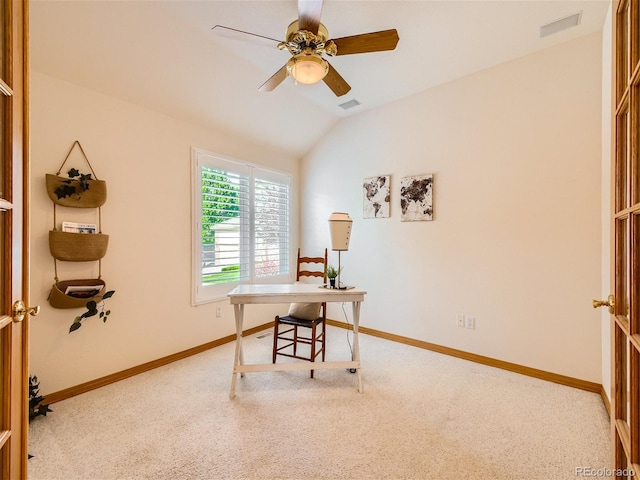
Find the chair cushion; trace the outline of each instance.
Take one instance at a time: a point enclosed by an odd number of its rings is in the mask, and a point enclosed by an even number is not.
[[[321,303],[291,303],[289,310],[288,315],[299,319],[310,320],[315,320],[320,317]]]
[[[319,318],[314,320],[299,319],[291,316],[281,316],[283,317],[277,316],[279,323],[288,325],[295,326],[310,328],[315,324],[321,323],[323,319]]]

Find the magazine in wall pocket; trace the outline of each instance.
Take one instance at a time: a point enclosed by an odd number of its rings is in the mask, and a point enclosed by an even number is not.
[[[100,279],[77,279],[75,280],[56,281],[53,285],[48,299],[51,306],[55,308],[63,309],[68,308],[84,308],[87,302],[92,300],[99,301],[101,295],[106,291],[106,285],[104,281]]]

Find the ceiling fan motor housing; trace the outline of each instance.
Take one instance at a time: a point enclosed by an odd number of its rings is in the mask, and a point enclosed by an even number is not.
[[[327,74],[329,70],[329,63],[321,57],[323,53],[333,56],[338,52],[335,45],[331,40],[327,41],[328,35],[328,31],[322,23],[319,23],[317,35],[307,30],[299,30],[299,21],[295,20],[288,26],[286,34],[286,42],[283,42],[278,45],[278,49],[287,49],[292,56],[288,61],[286,65],[288,75],[292,75],[297,82],[304,84],[313,84],[324,78]]]
[[[300,31],[299,24],[299,20],[293,20],[287,28],[285,37],[288,41],[292,41],[292,37]],[[328,38],[328,31],[325,26],[320,22],[318,26],[318,31],[315,35],[319,43],[324,43]]]
[[[298,27],[299,23],[297,19],[288,26],[286,34],[286,41],[278,44],[278,48],[282,50],[287,49],[293,57],[308,50],[317,55],[327,54],[334,57],[337,53],[337,47],[333,41],[327,40],[328,36],[328,31],[322,23],[319,24],[317,34],[307,30],[300,30]]]

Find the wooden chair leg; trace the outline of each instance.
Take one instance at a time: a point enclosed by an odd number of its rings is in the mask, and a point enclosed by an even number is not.
[[[316,324],[315,321],[312,325],[311,332],[311,347],[310,360],[311,362],[315,362],[316,347]],[[314,371],[313,368],[310,372],[310,378],[314,378]]]
[[[322,325],[322,343],[321,341],[322,347],[322,359],[323,363],[325,361],[326,341],[326,320],[323,320]]]

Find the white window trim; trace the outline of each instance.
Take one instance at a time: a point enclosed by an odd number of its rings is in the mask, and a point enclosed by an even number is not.
[[[254,283],[254,262],[255,258],[254,237],[254,187],[249,188],[249,226],[250,230],[249,235],[250,242],[249,255],[249,277],[248,281],[233,282],[217,285],[202,286],[201,281],[202,269],[202,207],[201,188],[202,182],[201,173],[203,165],[216,167],[216,160],[219,167],[224,168],[229,165],[223,165],[228,162],[235,164],[239,171],[246,171],[252,184],[255,178],[253,173],[254,169],[259,169],[261,173],[261,178],[271,173],[280,180],[283,176],[289,178],[289,249],[288,253],[289,265],[289,273],[260,279],[259,283],[291,283],[293,278],[292,269],[293,248],[291,241],[293,237],[292,218],[292,177],[291,173],[268,168],[261,165],[242,161],[225,156],[196,147],[192,147],[191,152],[192,174],[192,224],[191,228],[192,240],[192,273],[191,277],[192,305],[199,305],[227,299],[227,293],[240,284]],[[204,161],[205,157],[209,161]]]

